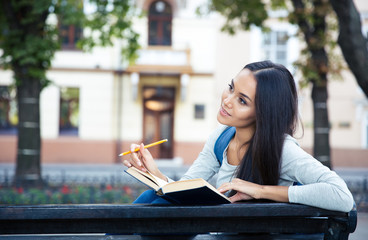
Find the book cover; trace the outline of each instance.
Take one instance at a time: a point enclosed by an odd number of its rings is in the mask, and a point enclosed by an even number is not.
[[[156,192],[156,194],[171,202],[175,204],[188,205],[209,205],[230,203],[229,198],[222,194],[214,187],[202,178],[192,179],[179,181],[168,183],[148,172],[144,172],[134,167],[131,167],[124,171]]]

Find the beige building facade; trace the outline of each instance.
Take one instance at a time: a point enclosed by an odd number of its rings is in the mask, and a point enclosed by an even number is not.
[[[129,149],[131,143],[148,143],[166,138],[170,141],[151,149],[161,165],[186,165],[193,162],[202,148],[208,136],[217,126],[216,116],[220,103],[221,92],[246,63],[267,59],[286,65],[296,77],[298,82],[298,75],[292,64],[299,56],[300,43],[294,35],[298,28],[289,24],[270,20],[269,25],[272,31],[265,34],[255,27],[248,32],[239,32],[233,37],[219,31],[225,19],[215,13],[205,16],[196,16],[195,11],[205,0],[165,0],[160,1],[148,0],[136,0],[136,6],[146,12],[147,16],[135,20],[134,25],[135,30],[140,33],[140,44],[139,57],[134,65],[128,65],[121,62],[120,49],[121,43],[118,39],[112,48],[96,48],[90,53],[65,49],[56,53],[51,69],[46,73],[53,83],[41,92],[41,113],[42,163],[116,163],[121,161],[117,154]],[[368,102],[351,73],[347,71],[343,73],[342,81],[330,81],[328,106],[331,125],[331,135],[332,161],[335,166],[368,167]],[[0,126],[0,163],[14,163],[16,158],[16,131],[8,127],[10,123],[16,123],[16,117],[11,117],[12,111],[9,106],[6,119],[8,123]],[[299,140],[302,146],[309,152],[313,144],[312,111],[309,89],[300,89],[300,111],[304,126],[304,137]],[[363,31],[368,32],[368,4],[363,0],[356,1],[362,15]],[[12,72],[0,70],[0,86],[3,90],[12,84]],[[271,12],[274,20],[284,12]],[[13,94],[8,90],[9,100]]]

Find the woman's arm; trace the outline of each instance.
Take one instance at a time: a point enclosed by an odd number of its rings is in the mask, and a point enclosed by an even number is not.
[[[290,186],[288,191],[289,201],[292,203],[298,203],[322,208],[332,210],[347,212],[352,209],[354,202],[352,195],[343,179],[340,178],[336,173],[325,166],[320,162],[307,153],[297,145],[295,138],[287,137],[284,144],[282,155],[282,163],[280,177],[282,180],[298,182],[302,184],[301,186]]]
[[[219,187],[219,191],[222,193],[232,190],[238,192],[229,199],[233,202],[244,200],[257,199],[266,199],[275,201],[280,202],[289,202],[288,193],[288,188],[290,187],[284,186],[275,186],[261,185],[253,183],[236,178],[229,183],[224,183]]]
[[[303,184],[299,186],[264,186],[235,178],[232,182],[223,184],[219,187],[219,191],[224,193],[230,190],[234,190],[238,192],[230,198],[232,202],[251,199],[267,199],[282,202],[286,202],[297,203],[332,210],[346,212],[350,211],[353,207],[354,201],[353,197],[346,184],[336,173],[323,165],[299,147],[294,139],[290,138],[285,141],[282,156],[282,164],[280,176],[280,182],[288,183],[297,182]]]

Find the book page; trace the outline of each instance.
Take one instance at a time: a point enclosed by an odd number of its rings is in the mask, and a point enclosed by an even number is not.
[[[162,187],[166,185],[167,184],[169,183],[156,176],[147,170],[149,172],[147,173],[151,175],[151,177],[153,177],[155,179],[159,187]]]
[[[132,169],[140,174],[144,176],[148,179],[153,182],[160,188],[169,183],[167,183],[167,182],[156,176],[150,172],[148,171],[149,172],[144,172],[134,167],[129,168]]]
[[[196,179],[191,179],[173,182],[168,184],[162,188],[163,195],[164,194],[172,193],[176,192],[192,190],[201,188],[205,187],[213,193],[218,195],[223,198],[228,202],[230,202],[230,199],[221,193],[214,187],[202,178],[198,178]]]

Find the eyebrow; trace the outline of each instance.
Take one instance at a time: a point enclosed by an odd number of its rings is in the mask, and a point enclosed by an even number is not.
[[[252,102],[252,99],[247,95],[243,93],[239,92],[239,94],[248,99]],[[235,88],[234,83],[234,79],[231,80],[231,86],[232,84],[233,88]]]

